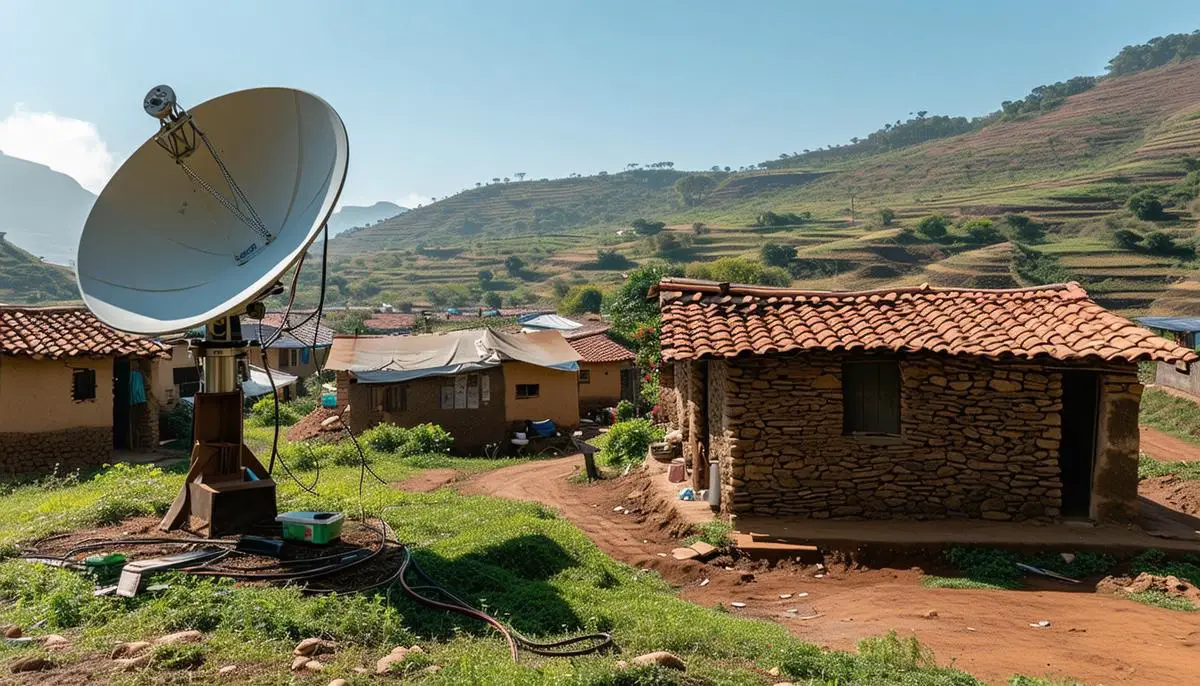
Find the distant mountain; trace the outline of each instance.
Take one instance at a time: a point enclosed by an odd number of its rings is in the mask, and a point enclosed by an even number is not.
[[[5,155],[0,151],[0,231],[7,232],[8,241],[50,262],[65,264],[74,259],[80,234],[95,197],[71,177],[34,162]]]
[[[328,222],[329,234],[334,236],[353,228],[365,227],[396,216],[408,211],[408,209],[386,201],[381,201],[369,206],[359,206],[347,205],[332,214]]]
[[[4,232],[0,231],[0,303],[13,304],[39,304],[78,301],[79,296],[71,269],[58,265],[45,263],[33,255],[6,240]]]

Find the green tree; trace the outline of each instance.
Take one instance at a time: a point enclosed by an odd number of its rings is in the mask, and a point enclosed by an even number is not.
[[[524,270],[526,265],[524,260],[520,257],[516,255],[509,255],[505,260],[504,264],[506,269],[509,274],[516,277],[521,275]]]
[[[931,215],[922,219],[917,225],[916,230],[923,235],[932,240],[937,240],[946,236],[951,221],[945,216],[941,215]]]
[[[656,254],[663,257],[671,257],[682,251],[691,247],[692,239],[691,235],[682,235],[671,232],[665,232],[656,235],[651,239],[655,247]]]
[[[879,219],[882,226],[891,226],[896,216],[896,212],[890,208],[881,208],[878,212]]]
[[[788,245],[783,245],[772,243],[764,243],[760,249],[760,258],[764,264],[777,267],[787,267],[797,254],[795,247]]]
[[[494,273],[489,270],[480,270],[478,273],[478,279],[481,284],[487,284],[491,282],[494,277]]]
[[[659,221],[653,222],[643,219],[637,219],[632,222],[632,226],[638,234],[642,235],[651,236],[661,232],[666,226],[665,222]]]
[[[709,233],[709,229],[705,223],[697,221],[692,224],[692,230],[695,235],[701,235]]]
[[[995,227],[991,219],[985,218],[975,218],[964,223],[963,228],[969,241],[977,244],[986,245],[1002,242],[1004,238],[1000,231]]]
[[[732,283],[778,286],[788,286],[791,281],[790,274],[782,268],[765,266],[759,262],[743,257],[721,257],[713,262],[693,263],[687,265],[686,275],[690,278]]]
[[[1145,237],[1145,244],[1146,250],[1152,253],[1162,255],[1168,255],[1176,252],[1177,247],[1173,239],[1166,233],[1160,231],[1156,231],[1149,234]]]
[[[1131,196],[1127,202],[1127,208],[1138,218],[1144,220],[1156,220],[1164,218],[1163,205],[1156,192],[1150,189],[1146,189]]]
[[[676,181],[674,188],[683,204],[689,207],[699,204],[717,185],[717,181],[711,176],[700,174],[689,174]]]
[[[1027,216],[1015,214],[1009,214],[1004,218],[1016,239],[1024,241],[1032,242],[1041,240],[1044,236],[1044,230],[1041,224],[1034,222]]]
[[[683,276],[682,267],[659,261],[652,261],[630,272],[623,284],[604,301],[603,310],[615,329],[623,338],[630,339],[635,330],[641,325],[656,324],[658,316],[658,303],[648,298],[649,289],[658,284],[663,278]]]
[[[491,308],[496,309],[500,308],[502,304],[502,298],[498,292],[490,291],[484,295],[484,304]]]
[[[1131,250],[1137,248],[1144,238],[1140,233],[1127,229],[1118,229],[1113,236],[1114,242],[1117,247]]]
[[[603,299],[603,293],[598,287],[587,285],[589,286],[577,286],[573,288],[560,300],[558,310],[566,314],[599,313],[602,307]]]

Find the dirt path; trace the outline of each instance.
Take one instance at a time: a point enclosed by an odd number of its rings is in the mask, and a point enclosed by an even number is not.
[[[427,469],[417,475],[401,481],[392,483],[392,487],[412,492],[430,492],[456,481],[463,474],[459,470],[448,468]]]
[[[1140,429],[1141,451],[1147,454],[1154,459],[1165,462],[1194,461],[1200,461],[1200,446],[1183,440],[1147,425],[1141,425]]]
[[[1020,591],[931,590],[920,585],[919,571],[886,569],[863,571],[780,566],[768,571],[736,569],[663,557],[675,545],[674,526],[659,513],[647,511],[637,476],[589,485],[573,485],[566,481],[582,464],[579,456],[528,463],[474,476],[459,485],[463,492],[536,501],[554,507],[580,528],[608,554],[631,565],[654,569],[681,588],[680,597],[705,606],[742,601],[748,606],[731,612],[782,623],[806,641],[848,650],[860,639],[894,630],[919,637],[940,659],[998,685],[1015,673],[1072,677],[1093,684],[1200,683],[1200,622],[1194,614],[1168,611],[1090,592],[1061,590],[1056,586]],[[1029,624],[1050,619],[1050,628],[1031,628]],[[636,509],[634,515],[613,511],[619,505]],[[924,618],[931,609],[937,617]]]

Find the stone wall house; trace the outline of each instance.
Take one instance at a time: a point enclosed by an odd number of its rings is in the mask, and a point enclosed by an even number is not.
[[[151,451],[158,446],[158,409],[153,361],[168,354],[166,345],[110,329],[83,308],[41,308],[0,306],[0,474],[25,474],[93,468],[113,460],[113,450]],[[141,384],[141,394],[135,392],[134,384]]]
[[[723,514],[825,518],[971,518],[1051,521],[1070,517],[1126,522],[1136,515],[1139,385],[1136,364],[1143,360],[1189,365],[1197,355],[1099,307],[1076,283],[1007,290],[938,289],[926,286],[851,293],[813,292],[667,278],[657,287],[661,308],[665,415],[681,430],[696,488],[707,488],[707,461],[718,461]]]
[[[563,335],[580,356],[578,381],[580,409],[584,412],[615,406],[622,400],[634,401],[638,382],[636,356],[634,352],[612,339],[602,329],[598,331],[590,330],[580,334],[569,332]]]

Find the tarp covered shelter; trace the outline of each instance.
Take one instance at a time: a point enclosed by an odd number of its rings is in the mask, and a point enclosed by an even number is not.
[[[335,337],[326,369],[352,372],[359,383],[374,384],[391,384],[432,376],[447,376],[500,366],[504,361],[516,361],[563,371],[577,371],[580,356],[557,330],[512,334],[483,329],[411,336],[339,336]]]

